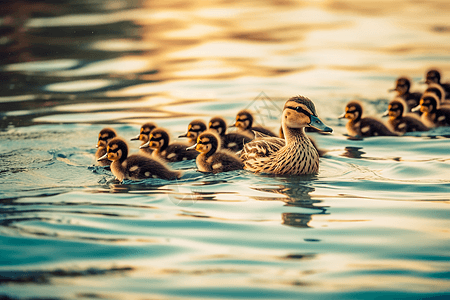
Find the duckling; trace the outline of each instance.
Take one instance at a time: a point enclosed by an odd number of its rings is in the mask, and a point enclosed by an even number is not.
[[[450,100],[446,100],[445,97],[445,92],[441,85],[434,83],[430,83],[424,93],[428,93],[429,92],[433,93],[437,96],[440,101],[440,105],[445,107],[450,106]]]
[[[439,103],[439,99],[435,94],[431,93],[424,93],[420,101],[420,104],[412,110],[420,110],[422,113],[422,122],[427,126],[431,128],[443,126],[450,126],[450,108],[440,108]]]
[[[140,134],[130,139],[130,140],[134,141],[135,140],[139,140],[143,143],[140,144],[143,145],[148,142],[151,131],[157,127],[155,123],[151,122],[147,122],[141,126],[140,133]],[[140,150],[138,150],[144,154],[151,154],[154,150],[146,146],[146,148],[140,148]]]
[[[186,160],[190,160],[196,158],[199,153],[194,150],[188,150],[186,149],[189,145],[181,143],[170,143],[170,139],[168,131],[162,128],[156,128],[150,133],[148,142],[140,146],[140,148],[144,148],[149,147],[154,150],[152,154],[153,157],[160,158],[166,161],[171,162],[181,161]]]
[[[315,108],[314,104],[309,98],[302,96],[295,96],[286,101],[282,114],[282,126],[285,139],[274,137],[260,137],[246,144],[241,153],[241,158],[244,163],[244,169],[257,173],[268,173],[282,175],[290,175],[313,174],[317,173],[319,169],[319,154],[305,133],[305,127],[310,126],[325,132],[332,132],[331,128],[326,126],[318,117]]]
[[[408,111],[411,111],[412,108],[416,107],[419,103],[422,94],[417,92],[413,92],[413,93],[410,92],[411,82],[407,77],[401,77],[396,80],[396,86],[394,89],[390,89],[389,92],[397,91],[397,97],[404,99],[408,106]]]
[[[419,117],[414,114],[404,115],[404,108],[408,106],[402,98],[397,97],[397,98],[391,101],[388,106],[388,110],[382,116],[389,116],[388,125],[392,131],[402,135],[408,132],[422,131],[426,131],[429,129],[420,121]]]
[[[98,159],[106,154],[106,149],[108,142],[112,139],[117,136],[116,132],[111,128],[105,128],[100,131],[100,132],[98,136],[98,142],[96,146],[97,150],[95,154],[95,159],[98,160]],[[102,166],[109,166],[111,163],[111,161],[106,160],[105,160],[98,161],[99,165]]]
[[[215,131],[205,131],[198,136],[197,143],[189,148],[195,149],[201,154],[196,157],[196,163],[199,171],[217,173],[230,171],[243,169],[243,164],[240,158],[235,154],[229,150],[220,148],[221,138]]]
[[[275,137],[276,136],[278,136],[270,130],[266,128],[259,126],[253,126],[254,117],[250,111],[243,109],[245,110],[242,110],[237,113],[236,120],[235,124],[229,126],[232,127],[237,127],[240,132],[240,133],[245,134],[252,138],[252,140],[255,136],[254,132],[262,133],[263,135]]]
[[[128,156],[128,146],[124,140],[116,137],[108,142],[106,154],[98,159],[98,161],[107,159],[111,161],[111,171],[121,183],[125,179],[137,180],[150,178],[173,179],[179,178],[182,174],[178,171],[173,170],[157,159],[154,159],[148,156],[136,154]]]
[[[206,123],[202,120],[198,119],[194,120],[189,123],[187,133],[184,134],[179,136],[179,138],[186,137],[187,137],[190,145],[194,145],[197,141],[198,136],[207,129]]]
[[[345,113],[338,117],[341,119],[344,118],[350,119],[346,126],[349,135],[356,137],[387,136],[395,136],[396,134],[392,132],[381,122],[373,118],[369,117],[362,118],[363,109],[361,104],[357,101],[352,101],[347,104],[345,109]]]
[[[441,76],[440,72],[436,69],[430,69],[426,74],[426,76],[425,83],[429,85],[429,84],[434,83],[438,84],[444,89],[445,93],[445,99],[450,99],[450,83],[441,83]]]
[[[249,142],[253,139],[247,135],[236,132],[226,134],[227,125],[225,119],[221,117],[213,117],[210,121],[208,125],[209,129],[214,130],[218,133],[221,138],[222,142],[222,148],[228,149],[234,152],[236,152],[243,149],[244,144]]]

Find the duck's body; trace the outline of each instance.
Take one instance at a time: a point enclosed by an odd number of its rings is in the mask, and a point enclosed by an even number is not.
[[[441,83],[441,75],[439,71],[435,69],[432,69],[428,71],[426,75],[425,83],[429,85],[433,83],[437,84],[441,86],[445,92],[445,99],[449,99],[450,101],[450,83]]]
[[[361,118],[363,112],[361,104],[357,101],[352,101],[347,104],[345,109],[345,113],[338,118],[345,118],[349,119],[348,123],[346,124],[346,128],[349,135],[355,137],[361,137],[384,136],[395,136],[396,134],[388,129],[382,122],[374,118],[368,117]]]
[[[207,130],[207,126],[205,122],[202,120],[197,119],[195,120],[194,120],[189,123],[187,133],[184,134],[179,136],[179,138],[186,137],[188,138],[188,144],[190,145],[194,145],[197,141],[198,136],[203,132]]]
[[[217,132],[221,138],[221,142],[222,148],[232,150],[230,151],[236,152],[243,149],[244,145],[252,140],[250,136],[236,132],[226,134],[227,125],[225,119],[221,117],[215,117],[210,120],[209,125],[209,129]]]
[[[401,77],[396,80],[396,86],[395,88],[390,90],[391,91],[396,91],[397,93],[397,97],[401,98],[406,102],[407,106],[407,111],[409,112],[413,108],[417,106],[418,105],[422,94],[418,92],[410,92],[411,82],[407,77]]]
[[[98,161],[99,158],[105,155],[107,151],[106,150],[108,142],[112,139],[117,136],[116,132],[111,128],[105,128],[100,131],[98,138],[98,142],[96,146],[97,150],[95,154],[95,158],[99,165],[102,166],[109,166],[112,162],[108,160],[104,160]]]
[[[257,138],[251,142],[246,144],[241,154],[241,158],[244,163],[244,169],[257,173],[266,173],[282,175],[291,175],[314,174],[318,172],[319,168],[319,155],[316,149],[306,135],[304,128],[310,126],[328,132],[332,132],[331,128],[325,126],[317,116],[313,102],[308,98],[301,96],[289,98],[284,107],[282,117],[282,126],[285,139],[274,137],[265,137]]]
[[[255,133],[259,133],[268,136],[276,137],[277,135],[270,130],[261,126],[253,126],[254,118],[251,112],[247,110],[242,110],[237,113],[236,120],[235,124],[231,125],[237,127],[240,133],[248,135],[251,139],[255,138]]]
[[[140,134],[133,138],[131,138],[132,142],[134,140],[139,140],[143,143],[140,144],[143,145],[147,143],[149,139],[149,136],[152,130],[156,128],[157,126],[155,123],[151,122],[147,122],[141,126],[140,133]],[[151,155],[153,151],[154,150],[148,147],[144,147],[146,148],[140,148],[139,150],[141,154],[147,155]]]
[[[430,130],[420,121],[419,117],[414,114],[404,114],[405,107],[407,106],[403,99],[397,98],[390,102],[388,106],[388,109],[383,116],[389,116],[388,125],[389,129],[394,132],[401,135],[407,132],[424,131]]]
[[[420,101],[420,104],[414,110],[420,109],[422,113],[421,120],[426,126],[431,128],[443,126],[450,126],[450,108],[440,107],[439,104],[439,99],[435,94],[431,93],[424,93]]]
[[[149,140],[146,144],[140,146],[140,148],[144,148],[149,147],[153,149],[152,157],[163,159],[168,162],[174,162],[195,159],[199,153],[194,150],[189,150],[185,149],[190,146],[183,143],[174,142],[176,143],[170,143],[170,139],[169,134],[165,129],[161,128],[156,128],[150,133]]]
[[[208,172],[217,173],[243,169],[243,164],[240,158],[235,154],[229,150],[225,149],[220,149],[221,137],[215,132],[211,131],[207,131],[199,135],[195,149],[200,152],[196,159],[196,163],[199,171],[204,172]]]
[[[106,154],[98,159],[100,161],[106,159],[112,161],[111,166],[111,171],[121,183],[124,179],[136,180],[152,178],[171,179],[179,178],[182,174],[178,171],[172,170],[162,162],[145,155],[141,155],[137,154],[128,156],[128,147],[125,141],[120,138],[113,138],[108,144]]]

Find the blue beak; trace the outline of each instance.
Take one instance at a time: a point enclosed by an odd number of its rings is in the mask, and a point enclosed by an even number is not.
[[[333,131],[332,128],[329,127],[324,124],[318,117],[311,115],[310,120],[311,118],[311,122],[308,125],[314,128],[324,132],[329,132],[331,133]]]

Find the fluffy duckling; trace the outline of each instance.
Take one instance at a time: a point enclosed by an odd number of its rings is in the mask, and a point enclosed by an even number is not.
[[[137,180],[151,178],[172,179],[179,178],[182,174],[178,171],[172,170],[165,165],[165,164],[158,160],[145,155],[141,155],[137,154],[128,156],[128,147],[125,141],[120,138],[115,138],[110,140],[107,146],[107,150],[106,154],[98,159],[98,161],[104,160],[106,159],[112,161],[111,166],[111,171],[121,183],[125,179]]]
[[[197,140],[197,143],[189,148],[195,148],[201,154],[196,157],[196,163],[199,171],[217,173],[230,171],[243,169],[243,164],[240,158],[235,154],[229,150],[224,149],[220,150],[221,137],[214,131],[207,131],[200,134]]]
[[[189,145],[181,143],[170,143],[170,139],[169,134],[165,129],[161,128],[156,128],[151,131],[148,142],[140,146],[140,148],[144,148],[149,147],[154,150],[152,154],[153,157],[160,158],[166,161],[170,162],[174,162],[186,160],[190,160],[196,158],[199,153],[194,150],[188,150],[186,149]]]
[[[266,128],[259,126],[253,126],[254,117],[250,111],[243,109],[245,110],[242,110],[237,113],[236,120],[235,124],[234,124],[229,127],[237,127],[240,132],[249,136],[253,139],[255,137],[255,133],[254,132],[262,133],[263,135],[275,137],[276,136],[278,136],[270,130]]]
[[[246,144],[241,153],[241,158],[244,163],[244,169],[257,173],[268,173],[282,175],[291,175],[314,174],[318,172],[319,168],[319,154],[305,133],[305,127],[312,127],[325,132],[332,132],[332,129],[328,127],[318,118],[314,104],[309,98],[302,96],[296,96],[287,100],[284,106],[281,122],[285,139],[274,137],[260,137]]]
[[[441,75],[439,71],[435,69],[432,69],[428,71],[426,75],[425,83],[429,85],[433,83],[438,84],[444,89],[445,93],[445,99],[450,99],[450,83],[441,83]]]
[[[388,90],[391,92],[396,91],[397,93],[397,97],[404,99],[408,106],[408,111],[411,111],[412,108],[416,107],[419,103],[422,94],[417,92],[413,92],[413,93],[410,92],[411,82],[407,77],[401,77],[396,80],[396,87],[392,89]]]
[[[450,106],[450,100],[446,100],[445,97],[445,92],[441,85],[434,83],[430,83],[424,93],[433,93],[437,96],[440,101],[440,105],[445,107]]]
[[[431,93],[424,93],[420,101],[420,104],[412,110],[419,110],[423,113],[421,117],[423,123],[430,128],[444,126],[450,126],[450,108],[440,108],[439,103],[439,99],[435,94]]]
[[[225,119],[221,117],[213,117],[210,121],[208,125],[209,129],[217,132],[221,138],[222,142],[222,148],[228,149],[234,152],[241,150],[244,146],[244,144],[249,142],[253,139],[247,135],[236,132],[226,134],[227,125]]]
[[[203,132],[207,130],[207,128],[206,123],[202,120],[196,119],[198,120],[194,120],[189,123],[187,133],[184,134],[179,136],[179,138],[186,137],[188,138],[189,145],[194,145],[197,141],[198,136]]]
[[[134,141],[135,140],[139,140],[143,143],[140,144],[143,145],[148,142],[151,131],[157,127],[155,123],[151,122],[147,122],[141,126],[140,133],[140,134],[135,137],[130,139],[130,140]],[[140,151],[144,154],[151,154],[154,150],[146,146],[146,148],[140,148]]]
[[[383,116],[389,116],[388,125],[392,131],[402,135],[408,132],[422,131],[426,131],[429,129],[420,121],[419,117],[414,114],[404,115],[404,108],[408,106],[402,98],[397,98],[389,102],[388,109]]]
[[[363,109],[361,104],[357,101],[351,101],[346,105],[345,112],[339,117],[340,119],[345,118],[349,120],[346,126],[349,136],[361,137],[382,136],[392,136],[397,135],[392,132],[381,122],[375,119],[370,117],[366,117],[362,118]]]
[[[116,132],[111,128],[105,128],[100,131],[100,132],[98,136],[98,142],[96,146],[97,150],[95,154],[95,159],[98,160],[98,159],[106,154],[106,150],[108,142],[112,139],[117,136]],[[109,166],[111,163],[111,161],[106,160],[105,160],[98,161],[99,165],[102,166]]]

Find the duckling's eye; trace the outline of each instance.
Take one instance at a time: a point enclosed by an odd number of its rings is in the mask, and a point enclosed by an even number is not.
[[[355,110],[347,110],[347,113],[354,113],[357,111]]]

